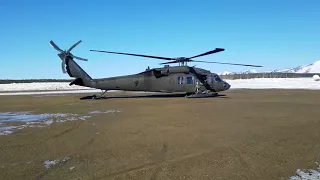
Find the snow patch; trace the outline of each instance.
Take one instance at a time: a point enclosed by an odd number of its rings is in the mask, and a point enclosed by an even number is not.
[[[1,130],[0,128],[0,136],[5,135],[9,135],[13,133],[15,131],[11,130]]]
[[[47,167],[47,169],[52,167],[53,166],[58,165],[62,166],[66,164],[65,163],[69,161],[71,158],[67,157],[63,158],[65,159],[59,160],[61,159],[53,160],[47,160],[43,162],[45,163],[43,163],[45,167],[46,169]]]
[[[76,114],[70,114],[56,113],[48,114],[50,113],[37,114],[33,114],[30,112],[0,112],[0,135],[9,135],[19,130],[23,129],[27,127],[35,127],[39,128],[44,127],[51,125],[54,121],[58,123],[67,122],[65,121],[82,120],[86,120],[92,116],[80,116]]]
[[[315,81],[319,81],[320,79],[319,75],[314,75],[313,78]]]
[[[119,110],[107,110],[105,111],[92,111],[88,113],[91,114],[98,114],[107,113],[111,113],[122,112]]]
[[[44,161],[44,163],[45,168],[48,168],[46,169],[50,168],[50,167],[55,165],[56,163],[57,165],[57,161],[55,160],[50,161],[52,160],[48,160]]]
[[[311,169],[305,170],[298,169],[297,168],[296,173],[298,175],[290,177],[290,180],[320,180],[320,165],[317,163],[316,163],[318,166],[317,170],[309,170]]]

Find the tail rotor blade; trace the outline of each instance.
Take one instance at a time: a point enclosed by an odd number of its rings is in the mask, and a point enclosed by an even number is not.
[[[61,50],[51,39],[50,44],[50,45],[58,51],[61,52],[63,52],[63,50]]]
[[[79,44],[83,41],[80,40],[77,42],[66,51],[69,52]]]
[[[73,58],[84,61],[88,61],[88,59],[83,58],[72,55]]]
[[[66,73],[65,67],[65,63],[66,62],[62,61],[62,65],[61,63],[63,73]]]

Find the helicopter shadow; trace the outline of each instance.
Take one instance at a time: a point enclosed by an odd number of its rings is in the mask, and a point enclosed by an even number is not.
[[[123,96],[125,95],[117,96],[105,96],[97,98],[96,97],[95,95],[85,96],[78,99],[82,100],[95,100],[112,99],[132,99],[149,98],[185,98],[186,95],[184,94],[153,94],[151,95],[145,95]],[[223,94],[217,94],[217,95],[209,97],[198,97],[188,98],[188,99],[211,98],[229,98],[229,97]]]

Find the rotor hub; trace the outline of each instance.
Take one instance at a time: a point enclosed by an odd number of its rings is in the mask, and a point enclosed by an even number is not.
[[[61,52],[58,55],[62,61],[62,69],[63,73],[66,73],[65,66],[67,60],[75,58],[76,59],[84,61],[87,61],[87,59],[75,56],[71,53],[71,50],[77,46],[77,45],[83,41],[80,40],[77,42],[67,50],[61,50],[51,39],[50,44],[50,45],[58,51]]]
[[[184,57],[178,57],[178,59],[177,57],[175,61],[180,62],[187,62],[191,61],[190,58]]]

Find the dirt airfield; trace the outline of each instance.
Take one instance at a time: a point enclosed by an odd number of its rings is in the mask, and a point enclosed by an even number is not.
[[[66,94],[55,96],[48,95],[12,96],[0,96],[0,112],[31,111],[35,113],[73,113],[92,117],[86,120],[72,121],[61,123],[53,122],[50,126],[42,128],[27,128],[7,136],[0,136],[0,179],[124,179],[137,180],[146,179],[150,180],[161,179],[270,179],[287,179],[291,176],[296,175],[296,169],[316,168],[315,162],[320,162],[320,91],[294,90],[230,90],[220,97],[200,99],[187,99],[183,97],[122,93],[114,93],[106,94],[111,98],[96,100],[79,100],[86,94]],[[65,159],[64,163],[45,168],[43,161]],[[89,112],[98,111],[104,112],[109,110],[109,113],[88,114]]]

